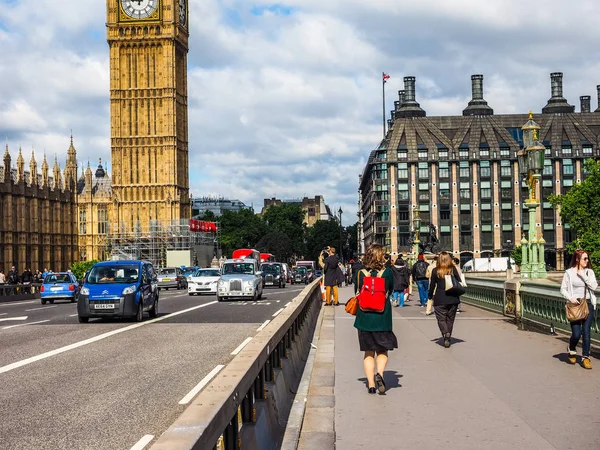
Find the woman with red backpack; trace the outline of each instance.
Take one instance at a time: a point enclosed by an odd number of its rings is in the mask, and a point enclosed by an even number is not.
[[[360,350],[364,352],[364,368],[368,384],[368,390],[370,394],[385,393],[386,387],[384,379],[384,372],[388,359],[388,351],[398,348],[397,339],[392,328],[392,314],[391,305],[388,299],[394,288],[394,279],[392,271],[389,267],[385,267],[385,259],[386,251],[383,245],[373,244],[367,250],[363,259],[364,269],[357,274],[358,302],[359,306],[356,316],[354,325],[358,330],[358,335]],[[375,373],[375,363],[378,369]]]

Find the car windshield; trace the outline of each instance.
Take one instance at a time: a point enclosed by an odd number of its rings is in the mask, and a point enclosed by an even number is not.
[[[139,267],[133,265],[129,266],[125,265],[103,265],[101,266],[94,266],[91,270],[87,278],[86,282],[90,284],[129,283],[139,281]]]
[[[248,263],[227,263],[229,264],[224,264],[222,269],[224,275],[237,274],[254,274],[254,264]]]
[[[261,271],[265,273],[266,274],[278,274],[280,273],[280,269],[279,265],[263,264],[261,267]]]
[[[184,276],[185,275],[191,275],[196,273],[196,269],[192,267],[190,267],[183,269]]]
[[[218,269],[211,269],[209,270],[198,270],[195,274],[196,277],[219,277],[220,274]]]
[[[296,269],[299,274],[304,275],[305,275],[307,271],[306,267],[299,267]]]
[[[50,274],[46,276],[44,280],[44,284],[51,283],[71,283],[71,279],[69,275],[67,274]]]
[[[176,270],[174,269],[170,269],[166,268],[168,269],[162,269],[159,271],[159,275],[176,277]]]

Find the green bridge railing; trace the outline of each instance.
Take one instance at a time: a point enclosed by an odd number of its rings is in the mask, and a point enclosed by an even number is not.
[[[504,313],[504,279],[492,278],[467,278],[467,284],[466,293],[461,297],[461,301],[493,312]]]

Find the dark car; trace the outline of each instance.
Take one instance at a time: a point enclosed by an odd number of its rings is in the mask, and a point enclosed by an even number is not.
[[[300,266],[302,267],[298,267],[293,270],[292,280],[292,284],[308,284],[307,279],[307,271],[306,267]]]
[[[263,284],[264,287],[277,286],[281,288],[285,288],[287,280],[286,281],[285,270],[282,263],[272,262],[261,264],[260,271],[262,272]]]

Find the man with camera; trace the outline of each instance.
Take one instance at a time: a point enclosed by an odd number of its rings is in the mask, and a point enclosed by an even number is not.
[[[326,305],[332,305],[332,300],[331,296],[333,292],[333,303],[335,306],[339,305],[338,286],[340,279],[338,274],[339,270],[338,266],[339,260],[334,247],[329,247],[324,249],[319,259],[319,262],[323,261],[324,283],[326,290]]]

